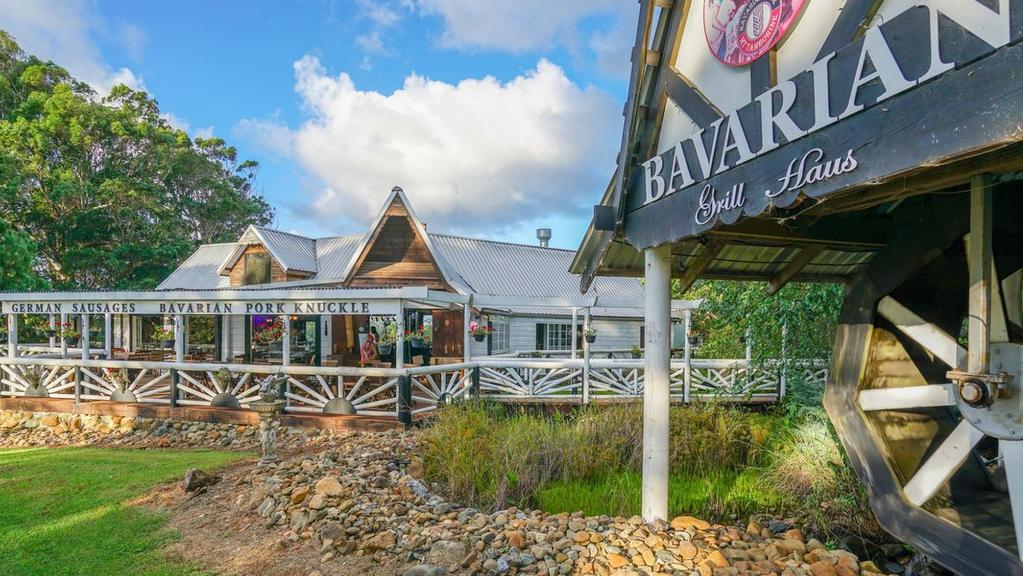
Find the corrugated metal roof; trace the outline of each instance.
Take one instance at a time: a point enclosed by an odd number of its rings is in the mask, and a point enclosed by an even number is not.
[[[298,271],[312,273],[317,273],[317,254],[316,241],[310,238],[273,229],[253,227],[268,250],[286,271]]]
[[[316,259],[318,268],[315,279],[320,280],[338,279],[342,281],[347,273],[347,268],[363,236],[359,234],[345,236],[321,238],[315,240]]]
[[[560,307],[540,307],[503,306],[499,307],[485,308],[495,312],[513,314],[521,316],[571,317],[571,309]],[[642,319],[644,315],[644,310],[640,308],[594,307],[591,310],[591,318],[613,318]],[[583,312],[579,311],[580,322],[583,317]]]
[[[156,290],[229,288],[229,277],[220,275],[221,268],[224,263],[232,254],[236,247],[235,243],[224,243],[202,245],[158,286]]]
[[[492,241],[439,234],[430,234],[433,244],[454,271],[459,274],[472,291],[478,294],[505,296],[550,297],[574,296],[579,294],[579,276],[568,272],[574,255],[574,251]],[[627,299],[640,299],[643,295],[643,288],[635,278],[602,277],[596,279],[591,289],[598,296]]]
[[[579,276],[567,271],[575,252],[566,250],[428,233],[438,260],[444,262],[452,274],[471,292],[485,295],[527,297],[574,297],[579,295]],[[343,280],[352,257],[363,235],[330,237],[313,240],[289,234],[269,235],[266,229],[259,229],[260,236],[279,242],[275,247],[280,251],[286,244],[289,256],[297,256],[303,248],[294,239],[307,240],[315,249],[315,280]],[[225,288],[229,286],[229,276],[219,274],[223,265],[236,249],[236,244],[203,245],[162,283],[158,289],[200,289]],[[638,300],[643,298],[643,288],[637,279],[623,277],[600,277],[593,282],[590,294],[609,298]],[[604,308],[594,310],[594,315],[606,317],[637,317],[641,313],[635,310]],[[538,308],[515,308],[515,313],[558,314],[565,310]]]

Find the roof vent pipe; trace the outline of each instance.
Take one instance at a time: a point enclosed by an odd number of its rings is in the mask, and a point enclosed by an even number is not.
[[[552,235],[552,232],[550,228],[540,228],[536,230],[536,236],[539,242],[540,247],[547,248]]]

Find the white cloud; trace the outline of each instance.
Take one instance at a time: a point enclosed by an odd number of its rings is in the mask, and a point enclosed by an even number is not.
[[[103,28],[103,24],[92,13],[92,4],[83,0],[0,0],[0,26],[14,37],[27,53],[51,60],[67,69],[75,77],[88,83],[101,95],[106,95],[115,84],[122,83],[137,89],[144,89],[143,79],[128,68],[113,69],[104,60],[91,36],[94,32]],[[141,45],[136,43],[136,48],[141,49]],[[137,35],[134,41],[141,40]]]
[[[137,62],[141,61],[146,47],[148,43],[148,36],[143,29],[133,24],[127,23],[121,23],[118,27],[118,38],[129,58]]]
[[[580,44],[580,24],[587,18],[610,15],[617,20],[635,22],[638,3],[628,0],[490,0],[419,0],[418,5],[422,14],[441,16],[445,25],[441,40],[442,45],[455,48],[478,48],[519,53],[550,48],[555,44],[561,44],[573,49]],[[627,33],[625,41],[631,43],[632,37]]]
[[[372,68],[374,57],[392,55],[384,38],[394,34],[405,15],[415,9],[412,0],[355,0],[356,19],[368,22],[369,26],[367,30],[356,36],[355,43],[364,56],[360,67],[367,70]]]
[[[504,84],[491,77],[450,84],[411,74],[400,89],[390,94],[359,90],[347,73],[330,77],[315,57],[307,56],[295,63],[296,87],[309,119],[294,129],[275,119],[243,121],[237,128],[238,134],[295,160],[322,184],[305,196],[296,198],[291,208],[326,229],[339,230],[352,222],[367,223],[393,185],[402,185],[420,214],[434,229],[482,232],[509,229],[542,215],[584,212],[600,195],[612,170],[620,119],[619,107],[610,96],[592,87],[582,88],[573,83],[558,66],[542,59],[534,69]]]

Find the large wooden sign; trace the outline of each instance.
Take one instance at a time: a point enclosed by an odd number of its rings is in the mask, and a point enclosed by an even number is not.
[[[193,315],[245,314],[274,315],[381,315],[395,314],[397,303],[385,300],[271,300],[263,301],[241,300],[137,301],[0,301],[0,314],[133,314],[172,315],[176,314]]]
[[[1023,0],[933,0],[925,6],[913,6],[880,25],[871,27],[856,41],[817,60],[812,66],[764,93],[633,170],[626,193],[625,236],[634,247],[645,248],[696,235],[744,216],[757,216],[772,207],[788,207],[801,197],[819,198],[866,183],[883,181],[925,166],[932,166],[1023,140],[1023,47],[1015,43],[1023,36]]]

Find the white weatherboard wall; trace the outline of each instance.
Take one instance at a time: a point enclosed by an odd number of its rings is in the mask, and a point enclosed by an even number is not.
[[[629,349],[640,344],[640,330],[642,320],[592,319],[590,324],[598,331],[597,340],[593,347],[596,352],[602,349]],[[571,317],[511,316],[510,321],[510,350],[521,352],[535,351],[536,347],[536,324],[562,324],[571,325]],[[487,354],[487,342],[476,343],[473,339],[471,349],[473,356],[482,356]],[[579,325],[583,324],[583,314],[580,310]]]

